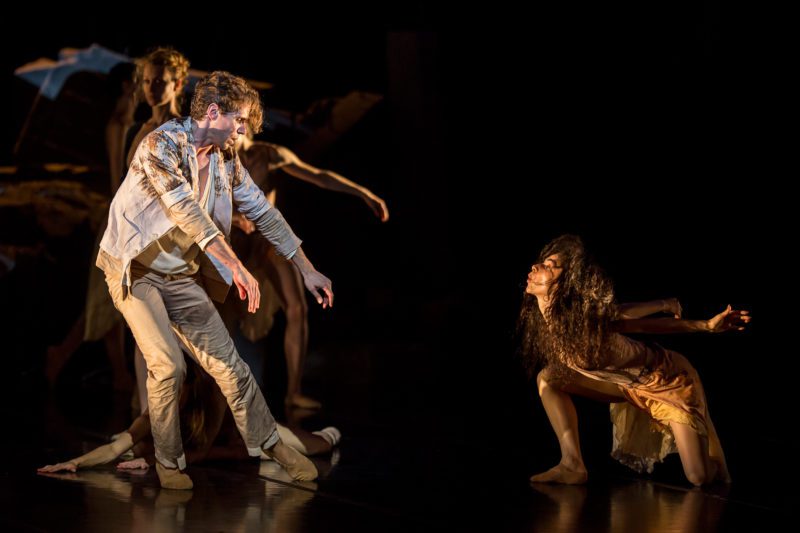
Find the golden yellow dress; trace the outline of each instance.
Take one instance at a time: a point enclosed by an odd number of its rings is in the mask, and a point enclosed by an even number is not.
[[[654,464],[663,460],[667,454],[677,452],[669,422],[676,422],[688,425],[702,435],[707,435],[708,408],[703,388],[696,370],[683,355],[666,349],[654,343],[644,343],[613,332],[605,352],[607,365],[602,368],[585,369],[572,365],[568,366],[588,378],[617,384],[628,402],[612,403],[610,409],[613,431],[612,456],[622,463],[639,472],[652,472]]]

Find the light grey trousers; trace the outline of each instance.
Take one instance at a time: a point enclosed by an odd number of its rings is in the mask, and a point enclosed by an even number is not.
[[[215,379],[227,401],[236,424],[251,456],[259,456],[263,448],[268,448],[280,440],[275,421],[249,368],[240,357],[216,309],[202,286],[200,276],[172,276],[155,273],[134,262],[132,266],[132,284],[130,293],[123,299],[119,272],[106,269],[106,282],[115,305],[125,318],[147,363],[147,395],[156,459],[167,467],[184,469],[186,465],[180,432],[179,409],[180,390],[185,376],[186,366],[181,344],[208,374]]]

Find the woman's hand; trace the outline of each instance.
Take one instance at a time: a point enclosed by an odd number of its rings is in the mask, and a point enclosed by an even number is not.
[[[71,461],[66,461],[68,462],[59,463],[52,465],[47,465],[43,467],[37,469],[37,472],[42,473],[52,473],[66,471],[71,472],[75,472],[78,470],[78,466],[75,462]]]
[[[129,461],[125,461],[117,464],[117,470],[144,470],[149,469],[149,465],[144,458],[140,457]]]
[[[752,319],[747,310],[733,310],[729,304],[725,310],[706,321],[707,331],[714,333],[720,333],[733,330],[742,331]]]

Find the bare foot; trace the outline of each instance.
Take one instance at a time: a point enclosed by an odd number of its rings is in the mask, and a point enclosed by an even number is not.
[[[156,461],[156,469],[159,479],[162,488],[181,490],[189,490],[193,488],[193,484],[189,476],[177,469],[170,469],[165,467]]]
[[[588,478],[588,474],[584,467],[576,470],[568,468],[564,464],[559,464],[545,472],[535,475],[530,478],[530,482],[535,483],[556,483],[573,485],[577,485],[586,483]]]
[[[310,460],[292,448],[285,445],[281,440],[263,453],[281,465],[294,480],[303,481],[308,481],[316,479],[318,475],[317,469]]]
[[[318,401],[311,398],[300,393],[298,393],[291,395],[287,396],[285,400],[286,406],[307,409],[312,409],[316,410],[321,408],[321,403]]]

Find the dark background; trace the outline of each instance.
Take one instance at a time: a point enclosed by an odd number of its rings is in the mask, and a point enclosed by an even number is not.
[[[721,336],[680,336],[660,341],[687,354],[701,374],[723,444],[739,460],[797,447],[786,431],[796,353],[789,342],[790,318],[779,305],[793,300],[795,284],[791,263],[789,173],[776,163],[789,146],[780,126],[788,115],[779,15],[710,1],[557,7],[484,5],[472,10],[400,2],[385,4],[381,14],[373,6],[294,9],[263,6],[158,19],[139,15],[114,19],[93,12],[52,14],[45,20],[20,19],[21,37],[3,36],[0,69],[13,96],[7,97],[0,155],[4,164],[15,163],[11,150],[30,102],[11,70],[40,56],[54,57],[61,46],[84,47],[94,42],[135,57],[155,45],[173,44],[200,70],[223,69],[276,84],[263,94],[267,105],[301,111],[314,100],[358,89],[384,94],[385,100],[313,164],[334,170],[370,188],[388,202],[392,220],[380,226],[358,200],[285,180],[279,204],[317,267],[333,279],[338,301],[332,312],[311,310],[311,351],[337,346],[374,346],[381,355],[369,372],[393,394],[380,397],[380,413],[393,423],[409,423],[424,409],[428,426],[464,443],[497,431],[521,453],[533,439],[554,439],[530,413],[541,409],[515,354],[514,330],[525,276],[539,249],[551,238],[567,232],[580,234],[614,279],[620,301],[678,296],[688,318],[708,318],[728,304],[751,310],[755,318],[750,332]],[[60,262],[1,281],[14,375],[34,374],[46,344],[57,341],[80,310],[92,235],[84,234],[49,243]],[[6,216],[1,234],[5,243],[25,233]],[[63,283],[65,269],[75,275]]]

